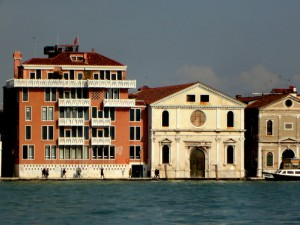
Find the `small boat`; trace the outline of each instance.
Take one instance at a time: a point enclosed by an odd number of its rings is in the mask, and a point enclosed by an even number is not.
[[[263,172],[264,175],[266,180],[272,180],[281,181],[279,180],[288,181],[292,181],[299,180],[300,182],[300,169],[280,169],[273,173]]]

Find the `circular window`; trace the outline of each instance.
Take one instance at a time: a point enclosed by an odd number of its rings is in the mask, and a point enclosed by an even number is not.
[[[194,126],[198,127],[202,126],[205,122],[206,121],[206,117],[204,113],[202,111],[198,110],[194,111],[191,115],[191,119],[190,117],[191,122]]]
[[[288,100],[285,101],[285,105],[288,107],[292,106],[292,101],[288,99]]]

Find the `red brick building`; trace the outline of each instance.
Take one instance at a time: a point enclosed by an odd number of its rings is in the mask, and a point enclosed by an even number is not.
[[[77,176],[79,171],[82,177],[89,178],[95,178],[100,177],[102,168],[106,178],[117,178],[128,177],[130,168],[134,176],[138,177],[147,175],[147,148],[146,144],[147,134],[142,125],[145,118],[143,114],[144,106],[135,103],[135,99],[128,99],[128,89],[136,87],[136,80],[126,80],[126,72],[127,66],[95,52],[78,52],[78,45],[45,46],[44,51],[48,58],[33,58],[22,63],[22,55],[20,51],[14,52],[14,78],[7,81],[4,91],[4,111],[7,130],[3,142],[3,176],[15,176],[23,178],[36,178],[41,177],[43,168],[49,169],[49,178],[57,178],[62,177],[62,170],[67,170],[66,177],[72,178]]]

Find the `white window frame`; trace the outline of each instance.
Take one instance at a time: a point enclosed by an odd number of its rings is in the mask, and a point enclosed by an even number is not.
[[[25,109],[25,121],[31,121],[32,119],[32,107],[28,106],[26,106]]]
[[[130,122],[140,122],[141,120],[141,109],[139,108],[131,108],[130,111]],[[133,117],[134,117],[132,121],[131,118],[131,113],[133,110]],[[137,118],[137,111],[139,111],[139,118]]]
[[[42,114],[41,112],[42,117],[41,120],[44,121],[53,121],[54,119],[54,107],[50,106],[43,106],[42,109]]]
[[[33,160],[34,158],[34,145],[22,145],[22,159],[25,160]],[[24,146],[27,146],[27,158],[24,158],[24,151],[23,153],[24,149]]]
[[[41,134],[41,138],[43,141],[52,140],[54,140],[54,126],[50,126],[44,125],[40,128],[42,129]],[[46,132],[47,132],[46,135],[47,136],[45,140],[43,137],[44,136],[43,129],[45,127],[47,127]],[[52,139],[50,139],[49,135],[50,133],[50,129],[48,128],[52,127]]]
[[[133,141],[140,141],[142,137],[141,131],[141,127],[139,126],[131,126],[129,127],[130,131],[129,130],[130,138],[130,140]],[[131,128],[135,129],[134,130],[134,135],[133,133],[134,139],[131,139],[131,133],[130,132],[131,132]],[[140,136],[138,139],[137,134],[138,132],[137,131],[139,128],[139,136]]]
[[[294,128],[293,123],[287,122],[286,122],[284,124],[284,130],[293,130],[293,126]],[[291,128],[287,128],[287,125],[291,125]]]
[[[141,150],[142,152],[141,148],[142,149],[140,145],[130,145],[129,154],[130,159],[141,159]],[[131,148],[135,149],[134,150],[134,154],[135,155],[131,156]],[[139,147],[139,151],[138,149]],[[138,153],[140,154],[137,154]]]
[[[47,160],[56,159],[57,156],[56,147],[55,145],[45,145],[45,159]]]

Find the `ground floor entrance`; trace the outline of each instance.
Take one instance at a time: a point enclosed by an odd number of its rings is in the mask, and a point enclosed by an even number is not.
[[[205,155],[202,149],[201,148],[197,148],[193,150],[192,151],[190,157],[190,177],[193,178],[204,178],[205,176]]]
[[[143,177],[143,165],[132,165],[132,176],[130,177],[134,177],[138,178],[139,177]]]

